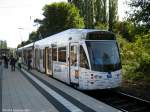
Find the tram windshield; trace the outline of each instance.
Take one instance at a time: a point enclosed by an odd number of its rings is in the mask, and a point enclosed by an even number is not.
[[[121,65],[118,49],[116,41],[86,41],[87,48],[89,53],[89,56],[91,64],[91,69],[95,71],[108,72],[117,70],[121,69]]]

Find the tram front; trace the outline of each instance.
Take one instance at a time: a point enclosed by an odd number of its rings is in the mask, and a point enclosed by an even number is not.
[[[88,40],[85,41],[85,43],[87,47],[88,56],[89,60],[90,70],[88,73],[89,74],[91,78],[88,82],[88,89],[100,89],[115,88],[120,86],[121,84],[122,77],[121,74],[121,64],[119,52],[118,46],[115,38],[114,34],[108,32],[104,32],[102,33],[93,33],[88,35]]]

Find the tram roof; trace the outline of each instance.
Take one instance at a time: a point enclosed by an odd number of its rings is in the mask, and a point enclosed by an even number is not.
[[[28,44],[22,47],[18,48],[18,50],[24,49],[25,48],[29,48],[33,46],[34,44],[35,43],[31,43],[29,44]]]
[[[77,29],[71,28],[73,29],[69,29],[53,35],[47,37],[43,39],[39,40],[34,43],[31,43],[23,47],[19,48],[18,49],[18,50],[23,48],[27,48],[32,46],[34,45],[36,46],[41,45],[39,46],[44,45],[48,44],[46,45],[48,45],[53,42],[54,43],[59,41],[61,44],[61,42],[65,42],[69,40],[70,37],[72,41],[79,40],[86,40],[86,35],[89,33],[94,32],[98,32],[96,31],[101,32],[105,32],[112,33],[110,32],[105,30],[89,29]],[[79,35],[81,36],[76,36]]]
[[[40,45],[45,44],[43,45],[47,44],[47,45],[53,41],[55,44],[55,40],[57,43],[58,41],[61,42],[68,41],[70,37],[72,41],[79,40],[86,40],[86,36],[88,33],[100,31],[98,32],[107,32],[111,33],[108,31],[104,30],[90,29],[69,29],[64,31],[63,31],[59,33],[52,35],[41,40],[35,42],[35,47],[36,45]],[[76,36],[79,35],[81,36]]]

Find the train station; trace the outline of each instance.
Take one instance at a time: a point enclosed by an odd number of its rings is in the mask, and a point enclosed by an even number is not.
[[[0,0],[0,82],[0,112],[150,112],[150,31],[150,4],[149,0],[65,0]]]

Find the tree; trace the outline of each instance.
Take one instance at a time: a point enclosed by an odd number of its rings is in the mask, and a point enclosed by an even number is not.
[[[31,34],[29,36],[29,40],[32,42],[34,42],[39,39],[38,37],[38,33],[35,31],[31,32]]]
[[[122,37],[127,39],[128,41],[133,42],[135,38],[136,32],[136,28],[133,22],[129,21],[125,21],[121,22],[116,22],[113,26],[113,32],[117,33],[121,35],[122,35]]]
[[[80,11],[80,15],[84,18],[85,28],[94,28],[95,26],[96,21],[101,19],[99,19],[99,17],[102,18],[98,15],[104,15],[98,12],[103,9],[99,7],[96,7],[102,5],[98,2],[102,0],[72,0],[70,3],[76,4],[75,5]]]
[[[59,32],[70,28],[83,28],[84,26],[83,18],[80,17],[79,11],[75,6],[75,5],[62,2],[60,3],[54,3],[49,5],[45,5],[43,9],[44,12],[43,13],[44,19],[42,20],[38,20],[38,18],[35,22],[39,23],[41,25],[38,30],[41,34],[41,35],[45,37]]]
[[[118,0],[109,0],[109,31],[112,31],[113,29],[113,27],[115,23],[117,20],[117,16],[118,6],[117,8],[118,4]]]
[[[114,25],[118,18],[117,14],[118,8],[117,9],[118,4],[118,0],[69,0],[68,2],[75,4],[75,6],[79,8],[81,16],[84,18],[85,27],[88,28],[104,28],[103,26],[107,26],[109,22],[109,30],[112,31]],[[108,27],[104,27],[106,28]],[[110,7],[107,7],[108,6]]]
[[[7,48],[7,42],[5,41],[0,40],[0,48],[1,48],[4,49],[2,48]]]
[[[148,0],[132,0],[130,4],[129,4],[131,8],[132,6],[133,11],[134,12],[130,13],[130,17],[133,22],[135,22],[136,25],[140,25],[141,27],[141,25],[145,27],[147,30],[147,32],[150,28],[150,1]]]
[[[73,0],[69,3],[72,3],[79,9],[80,13],[81,16],[84,17],[85,10],[84,9],[84,0]]]
[[[84,17],[85,27],[88,28],[94,28],[95,18],[95,9],[94,11],[95,7],[94,9],[95,5],[95,0],[87,0],[85,1],[84,2]]]
[[[96,16],[96,22],[106,24],[107,22],[108,17],[106,16],[108,16],[107,13],[107,0],[96,0],[95,5],[96,7],[95,8],[96,12],[95,10]]]

